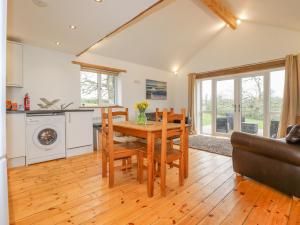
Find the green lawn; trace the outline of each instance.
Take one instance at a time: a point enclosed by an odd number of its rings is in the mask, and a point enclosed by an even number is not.
[[[203,113],[202,121],[203,125],[204,126],[211,125],[212,121],[212,117],[210,113]]]

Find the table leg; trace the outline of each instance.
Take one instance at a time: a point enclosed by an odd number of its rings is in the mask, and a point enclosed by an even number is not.
[[[189,154],[188,147],[189,149],[188,145],[189,147],[188,140],[188,128],[186,128],[184,140],[184,177],[186,178],[188,177],[189,163],[188,165],[189,161]]]
[[[150,132],[148,132],[147,137],[147,176],[147,187],[148,197],[153,197],[154,189],[154,179],[153,168],[154,164],[153,160],[154,148],[154,142],[155,142],[154,138],[154,134]]]

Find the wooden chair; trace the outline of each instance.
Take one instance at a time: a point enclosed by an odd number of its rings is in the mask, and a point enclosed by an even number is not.
[[[137,159],[140,154],[138,150],[145,148],[143,144],[137,142],[119,143],[114,143],[113,136],[113,116],[119,115],[120,112],[112,112],[111,108],[108,109],[108,113],[106,113],[104,107],[101,112],[102,112],[102,169],[102,177],[107,177],[107,163],[109,166],[109,187],[114,187],[114,164],[115,160],[126,159],[132,156],[137,156]],[[137,177],[139,180],[139,170],[137,170]],[[138,164],[140,161],[138,158],[137,160]],[[139,164],[137,168],[140,168]]]
[[[157,122],[161,121],[161,119],[163,115],[163,111],[160,111],[159,108],[156,108],[155,117],[155,121]],[[174,113],[174,108],[170,108],[170,111],[167,113],[171,114]]]
[[[156,108],[156,122],[162,121],[161,120],[163,115],[163,111],[160,111],[159,108]],[[170,144],[172,147],[173,145],[173,139],[177,138],[178,138],[180,137],[175,137],[172,139],[173,138],[169,138],[168,141],[169,142],[171,142],[167,144]],[[168,115],[173,114],[174,114],[174,108],[170,108],[170,111],[168,111]],[[169,120],[169,122],[173,122],[177,119],[175,119],[172,121],[173,120]]]
[[[112,117],[114,118],[118,117],[123,117],[125,121],[128,121],[129,117],[129,111],[126,107],[124,111],[113,111],[112,113]],[[126,170],[132,167],[132,165],[131,156],[127,158],[122,160],[122,170],[128,171]],[[124,137],[125,139],[121,140],[123,138],[121,137],[114,137],[114,143],[119,144],[125,142],[127,142],[125,137]]]
[[[166,195],[166,172],[167,164],[178,167],[179,171],[179,183],[181,187],[184,183],[184,148],[183,144],[185,135],[185,113],[186,115],[185,109],[182,109],[180,114],[170,113],[169,114],[166,109],[163,112],[162,127],[162,131],[161,146],[155,149],[154,160],[159,163],[160,167],[160,183],[161,195],[164,196]],[[180,146],[179,150],[173,148],[173,145],[168,144],[168,140],[173,138],[177,138],[179,136],[180,138]],[[172,122],[175,120],[180,121],[180,128],[176,129],[168,130],[167,128],[168,122]],[[173,162],[179,160],[179,164],[178,165]]]
[[[154,161],[154,169],[153,173],[155,173],[161,177],[161,192],[164,197],[165,195],[166,170],[166,166],[168,163],[171,167],[175,167],[179,168],[179,181],[180,185],[183,185],[184,175],[184,154],[183,156],[184,148],[183,144],[185,132],[185,109],[181,109],[181,114],[175,114],[173,110],[172,113],[168,112],[165,110],[162,115],[163,115],[163,125],[162,136],[161,141],[155,144]],[[141,154],[139,157],[140,162],[139,163],[139,180],[141,184],[143,181],[143,171],[144,167],[143,162],[145,157],[147,157],[147,153],[146,149],[139,150]],[[179,129],[167,130],[167,126],[168,122],[172,122],[177,119],[181,124]],[[180,137],[180,149],[178,150],[173,148],[173,139]],[[179,165],[173,162],[179,159]],[[156,167],[158,164],[158,171],[156,171]],[[168,119],[164,119],[166,115]],[[162,166],[164,168],[161,170]],[[163,160],[163,163],[160,162]]]

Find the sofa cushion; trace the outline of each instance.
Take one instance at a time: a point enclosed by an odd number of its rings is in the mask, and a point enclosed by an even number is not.
[[[286,141],[291,144],[299,144],[300,142],[300,125],[294,125],[286,137]]]

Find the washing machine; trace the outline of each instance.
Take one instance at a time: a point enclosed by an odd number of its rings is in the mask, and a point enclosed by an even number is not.
[[[65,136],[65,117],[64,113],[40,113],[39,114],[33,113],[28,113],[26,116],[26,165],[47,161],[55,159],[62,158],[66,157]]]

